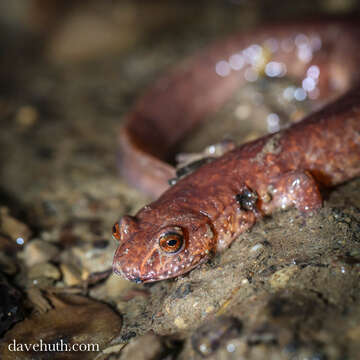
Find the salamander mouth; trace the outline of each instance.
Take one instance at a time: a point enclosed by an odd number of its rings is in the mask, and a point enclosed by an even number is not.
[[[177,270],[172,270],[166,271],[157,275],[154,274],[151,276],[146,277],[141,279],[142,283],[146,283],[164,280],[174,278],[183,275],[187,274],[189,272],[200,265],[208,261],[210,259],[209,255],[204,257],[198,258],[193,258],[193,261],[185,266],[179,265]]]
[[[124,259],[120,256],[115,256],[113,263],[113,272],[130,281],[137,283],[137,284],[154,282],[168,279],[183,275],[187,273],[199,265],[209,260],[210,256],[202,254],[188,257],[187,261],[177,264],[175,263],[165,267],[165,269],[160,267],[158,262],[153,263],[150,267],[135,266]]]
[[[115,274],[120,276],[126,279],[127,279],[127,276],[122,272],[121,267],[117,266],[117,265],[114,260],[112,267],[113,271]]]

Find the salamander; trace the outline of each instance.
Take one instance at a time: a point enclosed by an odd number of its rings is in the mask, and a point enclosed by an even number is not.
[[[360,61],[360,28],[356,25],[339,22],[308,23],[265,26],[249,33],[236,34],[209,46],[162,77],[142,96],[129,113],[119,136],[121,173],[132,183],[158,199],[142,208],[135,216],[125,215],[113,226],[113,236],[119,243],[113,262],[113,271],[134,282],[151,282],[182,275],[209,259],[214,253],[226,249],[238,235],[252,227],[257,220],[278,210],[294,206],[303,213],[312,213],[322,206],[321,188],[334,186],[360,175],[360,86],[358,65]],[[232,149],[213,161],[206,162],[192,173],[176,181],[175,186],[169,187],[168,180],[175,177],[175,169],[166,161],[178,143],[193,127],[222,106],[237,88],[256,75],[279,76],[285,72],[289,76],[302,82],[304,92],[324,98],[331,96],[333,91],[341,91],[345,94],[292,126]]]

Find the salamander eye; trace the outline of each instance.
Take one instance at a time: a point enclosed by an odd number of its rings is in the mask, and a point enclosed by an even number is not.
[[[160,246],[163,251],[169,254],[173,254],[178,252],[182,249],[184,242],[184,237],[183,233],[180,228],[176,228],[174,229],[166,232],[160,236],[159,243]]]
[[[114,239],[115,240],[120,241],[121,239],[119,224],[117,223],[115,223],[112,229],[112,236]]]

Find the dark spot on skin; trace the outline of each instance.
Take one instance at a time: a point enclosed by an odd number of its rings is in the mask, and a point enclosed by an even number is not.
[[[256,205],[258,198],[258,196],[256,192],[254,192],[247,188],[246,187],[243,191],[235,196],[237,202],[239,203],[241,210],[250,211],[255,211],[256,209]]]

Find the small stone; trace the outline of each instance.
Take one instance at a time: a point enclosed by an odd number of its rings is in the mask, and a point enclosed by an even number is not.
[[[59,280],[61,276],[59,269],[55,266],[49,263],[40,263],[36,264],[30,268],[28,274],[28,278],[32,280],[41,278],[43,277],[54,280]]]
[[[211,305],[209,306],[205,309],[206,314],[207,313],[212,313],[215,309],[215,307]]]
[[[175,318],[174,323],[179,329],[185,329],[187,328],[187,324],[185,323],[184,319],[178,316],[178,317]]]
[[[258,251],[263,249],[264,246],[262,244],[258,243],[259,244],[255,244],[250,250],[250,252],[258,252]]]
[[[91,289],[90,294],[91,297],[100,300],[118,299],[126,293],[126,291],[136,286],[135,284],[129,281],[122,278],[114,273],[113,272],[105,282],[98,285]]]
[[[101,249],[94,247],[92,243],[82,244],[78,246],[74,246],[65,251],[61,255],[61,260],[66,263],[74,262],[80,266],[89,273],[93,273],[106,271],[110,268],[117,245],[115,242],[110,242],[106,248]]]
[[[0,207],[0,229],[2,234],[9,236],[13,240],[19,245],[22,245],[27,242],[31,235],[31,231],[27,225],[21,222],[13,217],[9,215],[9,210],[5,207]]]
[[[64,263],[60,265],[61,273],[62,271],[64,283],[68,286],[72,286],[79,285],[82,281],[81,273],[80,269],[79,269],[74,266],[70,264],[64,264]]]
[[[31,267],[36,264],[41,263],[47,262],[55,258],[59,254],[59,250],[56,246],[44,241],[36,239],[28,243],[27,243],[23,251],[19,253],[19,257],[23,260],[28,267]]]
[[[26,129],[32,126],[37,122],[39,115],[37,109],[32,106],[27,105],[20,107],[18,111],[15,118],[16,123],[23,129]]]
[[[284,288],[293,275],[298,271],[298,266],[294,265],[285,268],[277,271],[270,277],[269,282],[272,288],[277,289]]]

